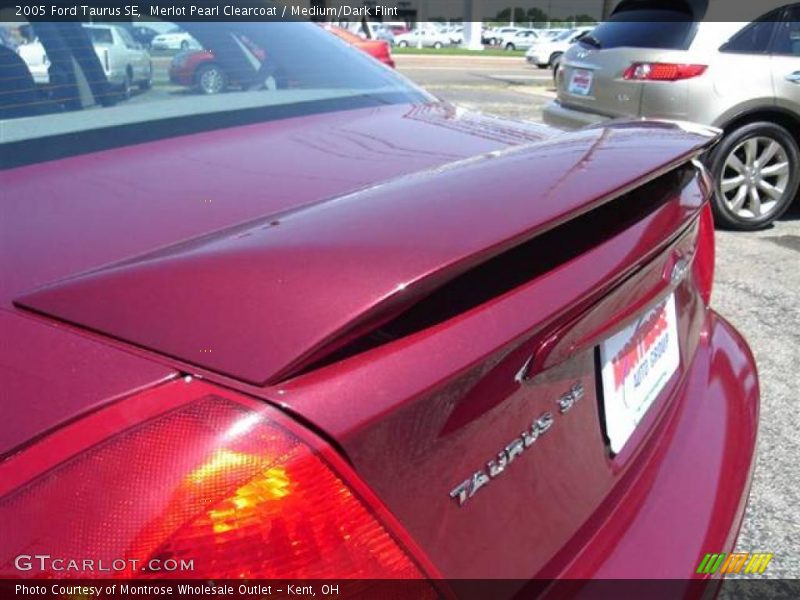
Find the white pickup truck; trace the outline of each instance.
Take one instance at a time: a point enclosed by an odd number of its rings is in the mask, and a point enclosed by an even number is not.
[[[84,29],[89,33],[93,45],[108,80],[112,85],[120,87],[125,98],[130,96],[132,87],[136,85],[141,89],[148,89],[152,83],[153,69],[149,51],[134,40],[130,33],[122,27],[102,24],[84,25]]]
[[[108,81],[115,88],[126,98],[130,97],[133,86],[137,85],[142,90],[147,89],[151,86],[153,73],[152,63],[148,50],[134,40],[125,28],[113,25],[94,24],[84,25]],[[27,65],[36,84],[50,84],[50,62],[43,44],[36,39],[18,47],[17,52]]]

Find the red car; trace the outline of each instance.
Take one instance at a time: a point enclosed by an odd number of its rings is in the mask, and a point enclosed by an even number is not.
[[[224,92],[231,86],[250,87],[253,82],[242,76],[249,71],[247,62],[243,71],[240,67],[234,67],[227,65],[215,55],[213,51],[204,49],[180,52],[173,57],[169,69],[169,78],[171,83],[188,87],[192,87],[205,94],[215,94]],[[242,35],[239,39],[248,53],[258,61],[262,62],[266,59],[266,54],[263,49],[256,46]]]
[[[224,92],[231,83],[229,73],[216,61],[212,52],[205,50],[183,52],[176,54],[171,61],[169,71],[169,78],[171,83],[178,85],[195,88],[205,94],[214,94]]]
[[[198,50],[180,53],[174,56],[170,64],[169,75],[170,80],[173,84],[196,88],[204,94],[214,94],[223,92],[232,85],[242,85],[236,69],[227,68],[217,59],[212,51],[206,50]],[[391,54],[389,42],[379,40],[366,40],[342,28],[331,25],[327,25],[323,28],[339,38],[369,55],[388,66],[394,68],[395,64]],[[250,49],[255,57],[262,61],[265,59],[265,53],[262,49],[255,47],[250,43]]]
[[[4,577],[189,577],[206,580],[277,578],[283,579],[420,578],[413,597],[476,593],[468,579],[507,579],[490,597],[508,597],[543,578],[676,578],[682,590],[705,554],[731,551],[743,517],[754,461],[760,395],[754,359],[741,335],[711,309],[714,251],[710,182],[697,157],[715,141],[715,132],[658,122],[621,123],[571,133],[455,110],[309,24],[228,22],[216,27],[252,36],[298,85],[265,94],[162,98],[87,110],[91,97],[69,107],[32,103],[3,116],[1,265],[2,417],[0,424],[0,575]],[[60,26],[34,24],[46,48]],[[79,54],[63,64],[89,70],[90,57]],[[5,73],[21,68],[9,53]],[[94,81],[88,72],[72,81]]]
[[[391,50],[389,42],[384,40],[363,39],[357,35],[343,28],[332,25],[327,25],[323,27],[337,37],[349,44],[368,54],[380,62],[392,68],[395,68],[395,63],[391,55]]]

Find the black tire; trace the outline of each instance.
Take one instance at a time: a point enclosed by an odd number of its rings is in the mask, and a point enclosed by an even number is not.
[[[138,85],[139,89],[143,91],[149,90],[152,86],[152,78],[153,74],[152,63],[150,66],[149,72],[145,80],[141,81]]]
[[[214,63],[200,65],[195,74],[195,79],[196,85],[200,92],[206,95],[218,94],[224,92],[228,85],[228,79],[227,75],[221,67]]]
[[[797,140],[783,127],[775,123],[763,121],[746,124],[728,133],[709,155],[707,161],[715,189],[712,198],[712,205],[717,225],[724,228],[746,231],[758,230],[765,227],[783,215],[796,197],[800,183],[800,151]],[[740,148],[744,142],[756,141],[756,157],[761,148],[773,141],[777,143],[783,153],[777,160],[782,163],[782,158],[785,154],[788,170],[782,192],[777,199],[767,195],[770,207],[758,216],[754,215],[753,203],[748,194],[745,194],[745,205],[738,212],[730,205],[722,189],[722,181],[740,177],[728,165],[729,159],[735,154],[737,158],[742,156]],[[774,190],[780,183],[780,176],[763,176],[759,169],[765,165],[760,165],[755,174],[749,173],[742,176],[746,182],[749,177],[751,183],[745,184],[759,189],[758,180],[764,180]],[[735,192],[728,190],[729,198],[732,194],[735,201]],[[766,166],[775,164],[772,160]]]
[[[556,63],[559,62],[563,53],[555,53],[551,55],[547,66],[553,69]]]
[[[558,74],[561,68],[561,56],[559,56],[552,67],[552,71],[553,81],[554,86],[557,86]]]
[[[128,69],[120,89],[120,99],[125,100],[129,99],[132,95],[132,89],[133,85],[131,71]]]
[[[505,45],[505,50],[509,51],[513,51],[516,49],[514,44],[510,42]]]
[[[548,67],[548,65],[546,64],[541,64],[537,63],[536,66],[540,69],[544,69]]]
[[[443,48],[443,44],[442,43],[437,41],[438,42],[434,42],[433,47],[435,49],[439,49]]]
[[[407,48],[409,45],[407,41],[405,40],[400,40],[402,41],[398,42],[398,47],[403,48]]]

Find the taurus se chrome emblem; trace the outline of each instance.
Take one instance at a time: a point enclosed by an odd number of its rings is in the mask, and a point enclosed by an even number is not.
[[[560,414],[565,414],[573,407],[575,403],[583,397],[585,392],[583,384],[580,382],[576,382],[571,388],[571,389],[560,397],[557,402]]]
[[[488,461],[485,467],[474,472],[471,477],[467,478],[449,492],[450,498],[456,500],[461,507],[482,488],[505,471],[508,466],[520,455],[529,448],[555,424],[555,418],[552,412],[546,411],[533,421],[530,427],[508,443],[503,449],[499,451],[494,459]],[[577,381],[568,391],[556,400],[559,413],[566,414],[584,395],[584,385]]]

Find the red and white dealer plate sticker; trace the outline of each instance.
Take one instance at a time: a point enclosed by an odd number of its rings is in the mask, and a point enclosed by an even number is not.
[[[575,95],[588,96],[592,87],[593,73],[591,70],[581,69],[575,69],[571,75],[568,86],[568,92]]]
[[[677,369],[680,362],[676,312],[674,294],[670,296],[649,310],[633,323],[600,345],[602,371],[602,383],[606,430],[612,451],[617,454],[624,446],[648,410]]]

